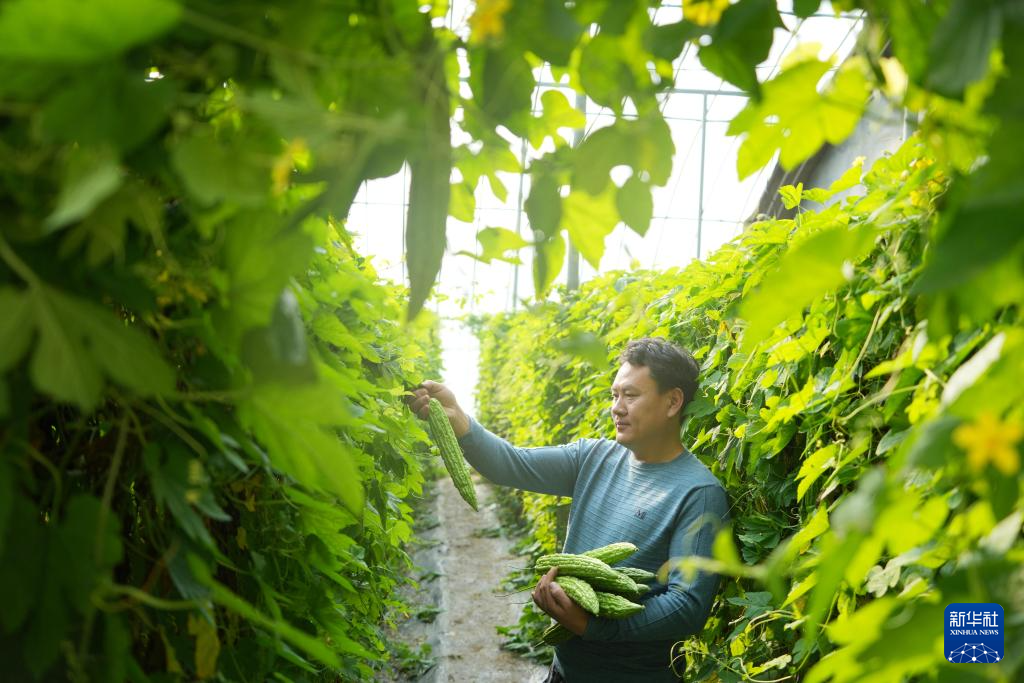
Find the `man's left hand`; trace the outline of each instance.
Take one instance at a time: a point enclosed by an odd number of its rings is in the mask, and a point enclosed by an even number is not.
[[[560,623],[564,627],[578,636],[583,634],[589,621],[589,614],[572,600],[554,580],[557,575],[558,568],[554,567],[543,576],[537,585],[532,595],[535,604],[544,612]]]

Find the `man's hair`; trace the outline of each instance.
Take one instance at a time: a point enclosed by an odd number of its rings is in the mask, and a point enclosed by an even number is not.
[[[621,353],[618,359],[620,363],[628,362],[632,365],[647,367],[660,392],[664,393],[674,388],[680,388],[684,396],[684,402],[679,414],[695,397],[698,387],[698,379],[699,367],[690,353],[684,349],[663,338],[649,337],[630,341]]]

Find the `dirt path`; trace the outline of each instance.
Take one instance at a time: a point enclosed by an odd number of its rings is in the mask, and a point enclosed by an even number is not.
[[[434,681],[438,683],[461,682],[542,682],[547,672],[541,667],[499,648],[501,637],[495,631],[495,626],[513,624],[518,620],[525,601],[530,599],[528,594],[502,595],[499,587],[504,576],[522,560],[509,553],[509,540],[495,533],[499,524],[490,487],[475,477],[481,510],[476,513],[463,501],[448,478],[439,481],[438,514],[443,541],[437,549],[441,574],[443,610],[438,617],[440,648]]]
[[[495,626],[515,624],[529,594],[503,595],[500,584],[505,575],[522,560],[509,553],[510,540],[496,533],[499,525],[490,487],[474,476],[481,509],[476,513],[463,501],[448,478],[444,477],[437,482],[436,513],[438,525],[422,535],[425,545],[413,555],[425,575],[440,574],[436,580],[423,582],[414,600],[421,605],[420,615],[436,616],[432,624],[414,618],[400,628],[400,638],[414,648],[425,642],[430,645],[436,665],[416,680],[420,683],[542,683],[547,670],[500,648],[501,636],[495,631]]]

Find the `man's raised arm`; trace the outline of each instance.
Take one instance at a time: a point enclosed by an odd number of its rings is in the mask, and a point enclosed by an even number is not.
[[[532,448],[518,448],[488,431],[466,414],[458,404],[453,392],[442,384],[427,380],[412,392],[409,404],[414,413],[423,419],[427,419],[429,399],[437,399],[442,405],[469,463],[493,483],[546,494],[571,496],[579,470],[581,455],[579,442],[563,446]]]

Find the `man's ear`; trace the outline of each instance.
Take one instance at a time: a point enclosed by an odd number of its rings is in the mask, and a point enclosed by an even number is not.
[[[684,393],[681,388],[676,387],[670,390],[669,417],[677,417],[680,415],[685,398]]]

